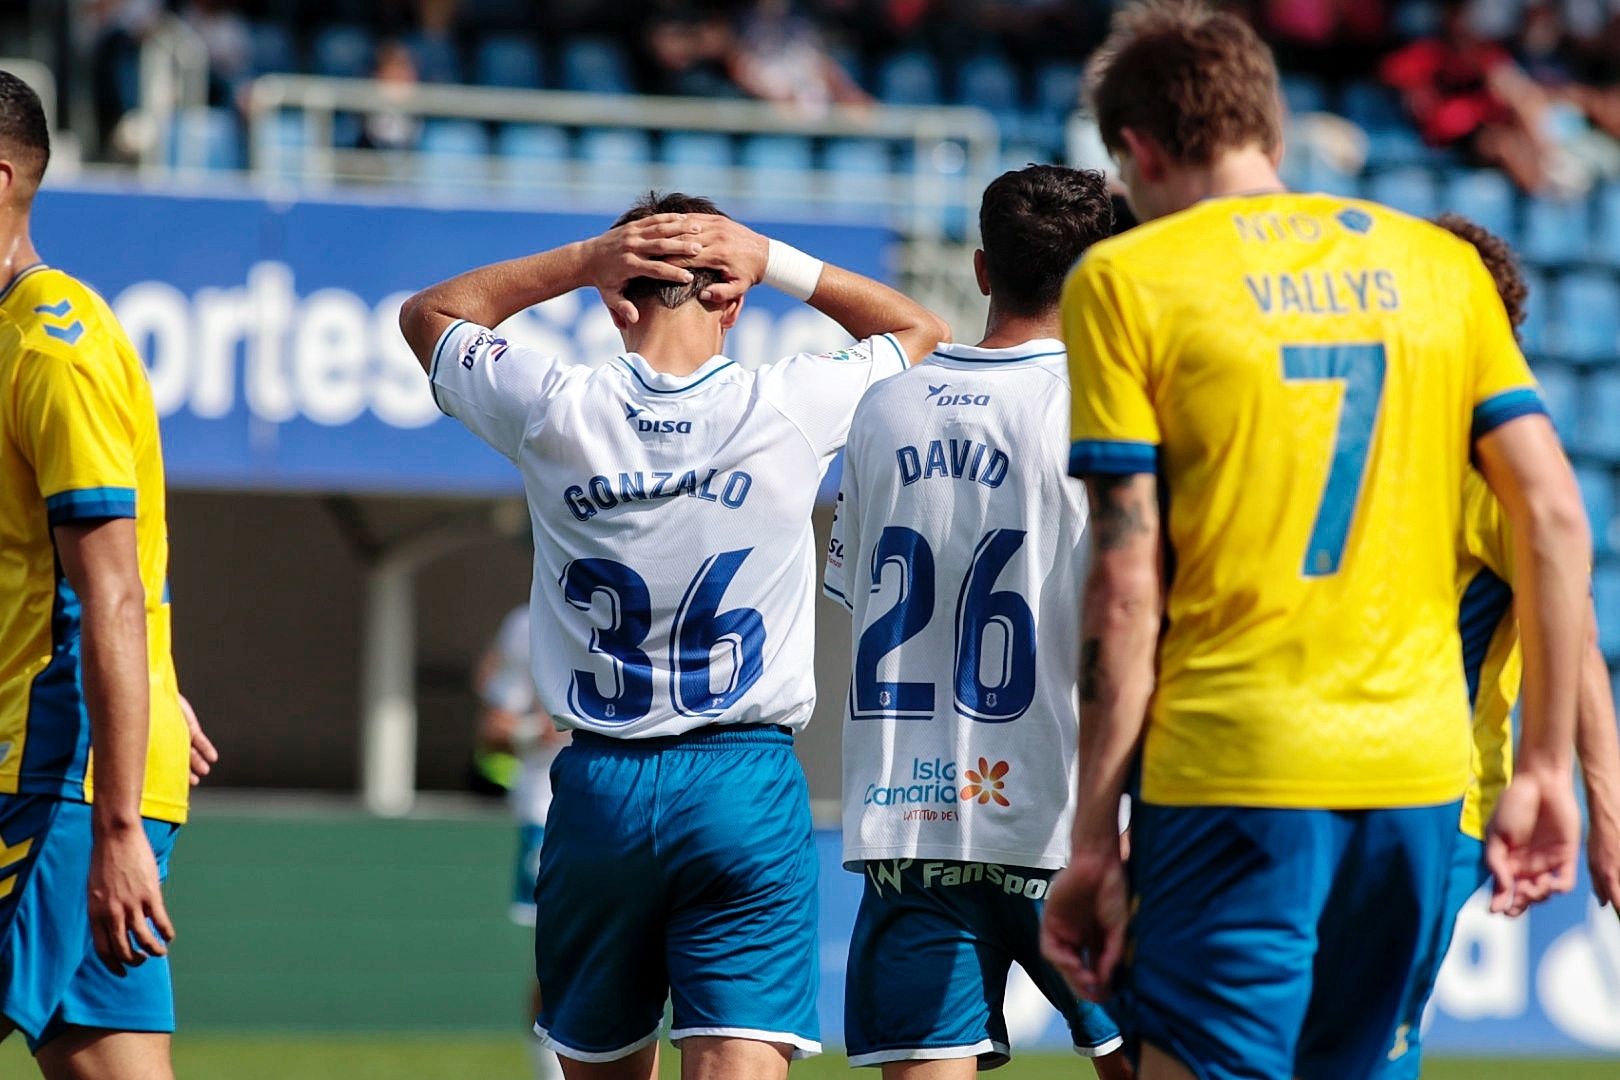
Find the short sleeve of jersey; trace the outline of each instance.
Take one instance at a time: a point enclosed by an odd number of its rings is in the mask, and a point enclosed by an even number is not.
[[[18,446],[32,468],[52,526],[88,521],[135,517],[137,477],[136,432],[132,407],[121,379],[122,365],[114,355],[97,365],[95,350],[106,346],[97,335],[87,335],[72,354],[35,353],[22,359],[17,384],[15,427]]]
[[[1155,471],[1161,434],[1150,388],[1145,314],[1127,293],[1117,271],[1105,262],[1090,258],[1083,260],[1066,281],[1062,302],[1062,318],[1069,361],[1071,400],[1069,475],[1079,477],[1092,474],[1125,475]]]
[[[1465,484],[1462,523],[1464,549],[1501,580],[1511,584],[1514,580],[1514,564],[1511,526],[1503,508],[1479,473],[1471,470]]]
[[[905,371],[910,365],[908,356],[893,335],[883,333],[831,353],[800,354],[771,365],[759,372],[761,389],[771,403],[803,433],[824,466],[845,443],[856,406],[868,388],[881,380]]]
[[[492,330],[463,320],[453,323],[441,337],[431,359],[430,376],[434,400],[442,412],[462,422],[471,431],[509,459],[517,460],[533,408],[555,393],[561,384],[564,366],[558,358],[506,341]]]
[[[1528,365],[1519,348],[1493,280],[1478,257],[1469,260],[1468,293],[1474,330],[1469,339],[1473,349],[1472,438],[1477,440],[1508,421],[1527,415],[1546,413]]]
[[[530,660],[529,615],[525,606],[510,613],[502,623],[492,648],[494,662],[479,688],[479,697],[486,706],[520,715],[533,711],[537,705]]]
[[[847,450],[830,535],[823,577],[823,593],[853,612],[853,564],[859,554],[859,539],[856,512],[859,503],[855,471]]]

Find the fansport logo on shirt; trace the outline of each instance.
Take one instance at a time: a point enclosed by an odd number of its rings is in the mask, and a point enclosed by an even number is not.
[[[959,768],[958,764],[941,758],[928,759],[913,758],[906,783],[882,786],[875,783],[869,784],[864,795],[864,805],[883,807],[904,807],[906,820],[956,820],[957,808],[976,804],[1008,807],[1012,804],[1005,792],[1011,764],[1003,759],[992,763],[982,756],[973,767]],[[933,809],[934,805],[950,807],[944,810]],[[967,782],[958,784],[959,777]]]

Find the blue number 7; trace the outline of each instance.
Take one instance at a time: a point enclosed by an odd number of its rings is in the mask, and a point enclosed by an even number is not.
[[[1369,449],[1379,410],[1386,369],[1385,345],[1376,344],[1283,346],[1282,353],[1283,374],[1286,380],[1343,380],[1345,387],[1332,462],[1304,561],[1302,573],[1308,577],[1329,576],[1339,570],[1361,488]]]

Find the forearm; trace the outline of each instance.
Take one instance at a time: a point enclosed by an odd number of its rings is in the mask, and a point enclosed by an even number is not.
[[[1586,790],[1589,815],[1595,822],[1600,819],[1608,826],[1607,835],[1620,835],[1620,737],[1617,733],[1613,694],[1607,667],[1595,640],[1595,623],[1588,625],[1593,632],[1582,659],[1576,721],[1576,749]]]
[[[1542,513],[1533,507],[1515,521],[1515,543],[1520,554],[1516,577],[1516,601],[1524,646],[1523,719],[1517,766],[1523,771],[1545,767],[1564,773],[1570,768],[1582,663],[1588,644],[1586,639],[1589,578],[1584,523],[1561,518],[1557,513]]]
[[[949,326],[936,314],[900,292],[872,279],[827,263],[807,303],[832,319],[858,340],[885,333],[894,335],[913,362],[927,356],[950,332]]]
[[[84,692],[90,721],[93,758],[93,824],[98,834],[140,827],[140,806],[145,773],[149,728],[150,696],[144,598],[138,586],[133,590],[114,590],[84,599],[81,629]]]
[[[425,369],[429,367],[435,346],[447,327],[459,319],[491,328],[531,306],[590,284],[586,244],[573,243],[542,253],[478,268],[424,289],[407,300],[400,311],[400,328]]]

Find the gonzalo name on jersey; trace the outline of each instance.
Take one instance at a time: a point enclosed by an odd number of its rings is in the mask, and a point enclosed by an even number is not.
[[[568,486],[563,493],[563,499],[571,514],[580,521],[588,521],[598,514],[626,503],[667,499],[683,496],[709,502],[734,510],[743,506],[752,484],[752,475],[742,470],[729,471],[721,481],[721,470],[708,468],[701,473],[696,468],[684,471],[640,470],[619,472],[614,476],[603,474],[594,475],[584,482]]]

